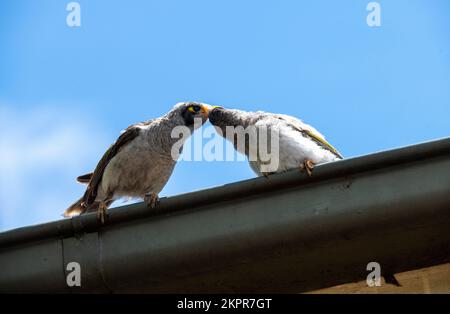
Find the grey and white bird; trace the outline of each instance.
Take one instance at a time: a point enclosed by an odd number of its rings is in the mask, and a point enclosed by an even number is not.
[[[68,217],[90,211],[97,210],[99,218],[103,224],[106,214],[106,209],[116,200],[123,197],[130,198],[143,198],[149,207],[154,207],[158,200],[158,193],[162,190],[172,173],[178,156],[174,156],[172,148],[175,144],[179,145],[179,152],[181,152],[182,144],[193,131],[207,121],[209,112],[212,107],[206,104],[193,102],[177,103],[172,110],[162,117],[131,125],[125,129],[116,141],[106,152],[97,165],[93,173],[86,174],[77,178],[77,182],[89,184],[83,196],[73,204],[64,212],[64,216]],[[172,136],[172,130],[177,127],[186,127],[188,132],[182,139]]]
[[[258,152],[255,159],[248,162],[253,170],[258,176],[281,172],[295,168],[299,168],[310,176],[314,165],[339,160],[343,157],[333,146],[326,141],[324,136],[311,126],[294,117],[288,115],[269,113],[261,111],[253,112],[248,112],[234,109],[214,108],[209,114],[209,119],[223,137],[230,141],[239,152],[244,154],[248,157],[252,149],[252,143],[247,136],[244,144],[239,146],[236,138],[246,136],[238,133],[247,132],[250,126],[259,131],[263,130],[268,133],[277,134],[278,144],[278,157],[277,167],[274,171],[264,172],[261,165],[267,164],[267,161],[262,161]],[[260,137],[253,144],[259,147],[253,147],[253,151],[259,152],[261,143]],[[267,134],[268,141],[263,143],[268,147],[271,139]],[[234,134],[227,134],[227,126],[229,127],[228,132],[232,131]],[[265,151],[271,151],[266,146]]]

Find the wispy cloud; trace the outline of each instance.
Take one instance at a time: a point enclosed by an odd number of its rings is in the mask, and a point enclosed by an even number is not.
[[[108,144],[106,137],[91,121],[87,121],[78,114],[64,108],[58,108],[42,107],[24,111],[0,104],[0,224],[0,231],[25,225],[39,223],[59,218],[63,210],[82,193],[83,187],[76,184],[74,180],[75,176],[91,169],[105,148]]]

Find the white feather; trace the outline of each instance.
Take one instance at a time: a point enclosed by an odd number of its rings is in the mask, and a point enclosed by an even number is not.
[[[258,129],[265,128],[278,131],[279,137],[279,162],[278,169],[274,172],[282,172],[290,169],[297,168],[306,160],[310,160],[316,164],[334,161],[339,159],[338,157],[328,150],[323,148],[308,137],[303,136],[302,132],[295,129],[287,123],[282,120],[270,116],[258,121],[255,125]],[[299,120],[292,117],[283,115],[285,117],[289,118],[289,123],[295,119],[295,123],[301,123],[303,129],[308,129],[314,132],[318,135],[322,136],[319,132],[312,127],[303,123]],[[261,163],[259,162],[250,162],[251,168],[259,175],[261,175],[260,169]]]

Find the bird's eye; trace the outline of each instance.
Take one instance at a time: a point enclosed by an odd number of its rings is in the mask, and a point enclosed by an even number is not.
[[[190,111],[194,113],[196,113],[200,111],[201,109],[202,108],[198,105],[195,105],[191,106],[187,109]]]

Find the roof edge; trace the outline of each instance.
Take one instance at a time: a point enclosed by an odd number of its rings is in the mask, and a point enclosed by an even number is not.
[[[450,154],[450,137],[445,138],[357,157],[349,158],[329,163],[318,165],[314,171],[314,176],[310,178],[295,170],[272,175],[267,178],[263,177],[255,178],[225,185],[168,197],[163,197],[157,209],[149,211],[144,203],[139,203],[108,209],[109,217],[105,225],[122,223],[145,217],[159,216],[193,207],[200,207],[204,204],[219,203],[262,193],[268,189],[273,190],[302,185],[343,176],[348,176],[367,171],[394,166],[400,164],[416,162]],[[95,232],[103,227],[98,223],[95,212],[37,225],[23,227],[6,231],[0,233],[0,247],[7,247],[33,241],[37,241],[54,237],[63,238],[86,232]]]

